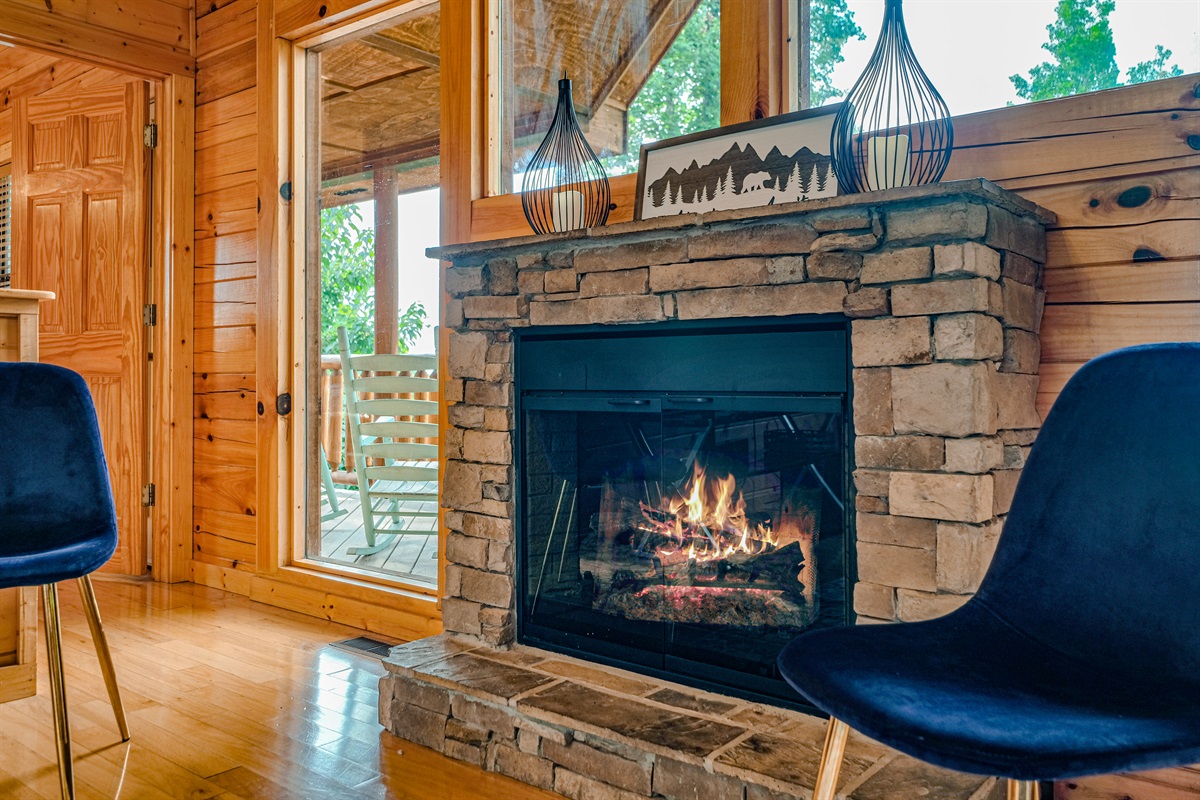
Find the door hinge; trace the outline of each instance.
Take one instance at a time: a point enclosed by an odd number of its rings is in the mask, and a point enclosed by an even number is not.
[[[157,304],[144,304],[143,309],[143,325],[145,326],[152,327],[157,325]]]
[[[156,123],[151,123],[144,126],[143,131],[143,141],[146,148],[153,148],[157,147],[158,141],[158,127]]]
[[[150,507],[155,506],[156,496],[156,489],[155,484],[151,483],[142,486],[142,503],[143,507]]]

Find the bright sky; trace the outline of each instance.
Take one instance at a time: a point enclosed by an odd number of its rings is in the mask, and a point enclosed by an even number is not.
[[[955,115],[1001,107],[1018,99],[1007,76],[1015,74],[1027,75],[1029,69],[1050,57],[1041,46],[1047,39],[1046,27],[1055,20],[1055,0],[904,0],[905,24],[917,58]],[[1116,47],[1116,60],[1122,74],[1135,63],[1153,58],[1156,43],[1174,52],[1168,63],[1178,64],[1185,73],[1200,72],[1200,0],[1117,0],[1115,9],[1109,19]],[[835,70],[834,85],[848,91],[862,71],[873,50],[883,17],[884,0],[848,0],[848,5],[867,39],[849,42],[843,51],[846,61]]]
[[[433,327],[439,324],[438,277],[439,262],[426,257],[424,250],[439,245],[440,231],[440,191],[435,189],[400,195],[398,199],[398,218],[400,222],[399,256],[400,272],[400,308],[404,311],[412,302],[421,302],[425,307],[427,327],[409,351],[415,353],[434,353],[434,336]],[[363,214],[364,224],[369,227],[374,224],[372,202],[358,204]]]

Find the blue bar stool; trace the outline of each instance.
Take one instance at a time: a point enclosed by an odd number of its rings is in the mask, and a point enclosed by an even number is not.
[[[0,588],[41,586],[62,797],[75,798],[60,635],[57,582],[76,578],[122,741],[130,738],[111,659],[89,576],[113,555],[118,541],[116,514],[94,405],[83,377],[69,370],[37,363],[0,363]]]
[[[1037,800],[1040,781],[1181,766],[1200,761],[1200,432],[1200,342],[1138,346],[1109,353],[1086,363],[1064,388],[1045,421],[1024,467],[994,558],[977,594],[953,613],[930,621],[821,630],[799,636],[779,655],[780,670],[793,687],[831,717],[814,799],[831,800],[835,794],[838,770],[850,728],[921,760],[952,769],[1007,778],[1009,800]]]

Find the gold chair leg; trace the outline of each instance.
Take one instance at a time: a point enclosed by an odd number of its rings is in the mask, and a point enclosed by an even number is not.
[[[849,725],[831,716],[827,729],[827,733],[818,770],[813,796],[813,800],[834,800],[840,769],[849,732]]]
[[[1008,779],[1007,784],[1007,800],[1039,800],[1040,796],[1040,791],[1038,781],[1023,781],[1012,779]]]
[[[79,588],[88,622],[111,704],[123,743],[131,738],[120,696],[116,675],[106,637],[103,630],[97,602],[89,575],[84,575],[78,579]]]
[[[50,678],[61,791],[64,800],[73,800],[75,796],[68,715],[65,693],[57,588],[56,584],[44,584],[42,588],[43,609],[48,653],[48,669]]]

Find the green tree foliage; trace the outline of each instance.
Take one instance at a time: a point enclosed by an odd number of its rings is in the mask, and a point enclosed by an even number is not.
[[[847,7],[846,0],[811,0],[810,12],[811,28],[810,51],[810,106],[817,107],[844,96],[847,90],[835,87],[832,80],[833,72],[837,65],[844,61],[842,49],[850,39],[864,40],[866,35],[854,20],[853,12]]]
[[[1053,58],[1032,68],[1027,78],[1017,75],[1009,76],[1019,98],[1033,101],[1049,99],[1120,86],[1120,74],[1116,61],[1116,51],[1109,19],[1116,6],[1116,0],[1059,0],[1056,7],[1056,20],[1047,27],[1049,39],[1042,46]],[[1156,58],[1132,66],[1127,73],[1130,84],[1183,74],[1178,66],[1166,66],[1172,52],[1156,45]]]
[[[720,123],[720,41],[719,0],[701,0],[695,11],[628,109],[627,152],[604,159],[605,170],[610,174],[620,174],[637,170],[641,143],[661,140],[691,132],[718,127]]]
[[[1155,45],[1156,55],[1153,59],[1140,62],[1127,70],[1127,83],[1132,84],[1142,83],[1170,77],[1176,77],[1183,74],[1183,70],[1177,64],[1167,67],[1166,62],[1172,55],[1172,51],[1166,49],[1159,45]]]
[[[339,326],[346,326],[351,353],[374,353],[374,261],[375,233],[373,228],[365,225],[360,209],[354,203],[321,210],[321,347],[323,353],[338,353],[337,330]],[[426,311],[421,303],[413,303],[398,315],[398,351],[405,353],[425,326]]]

